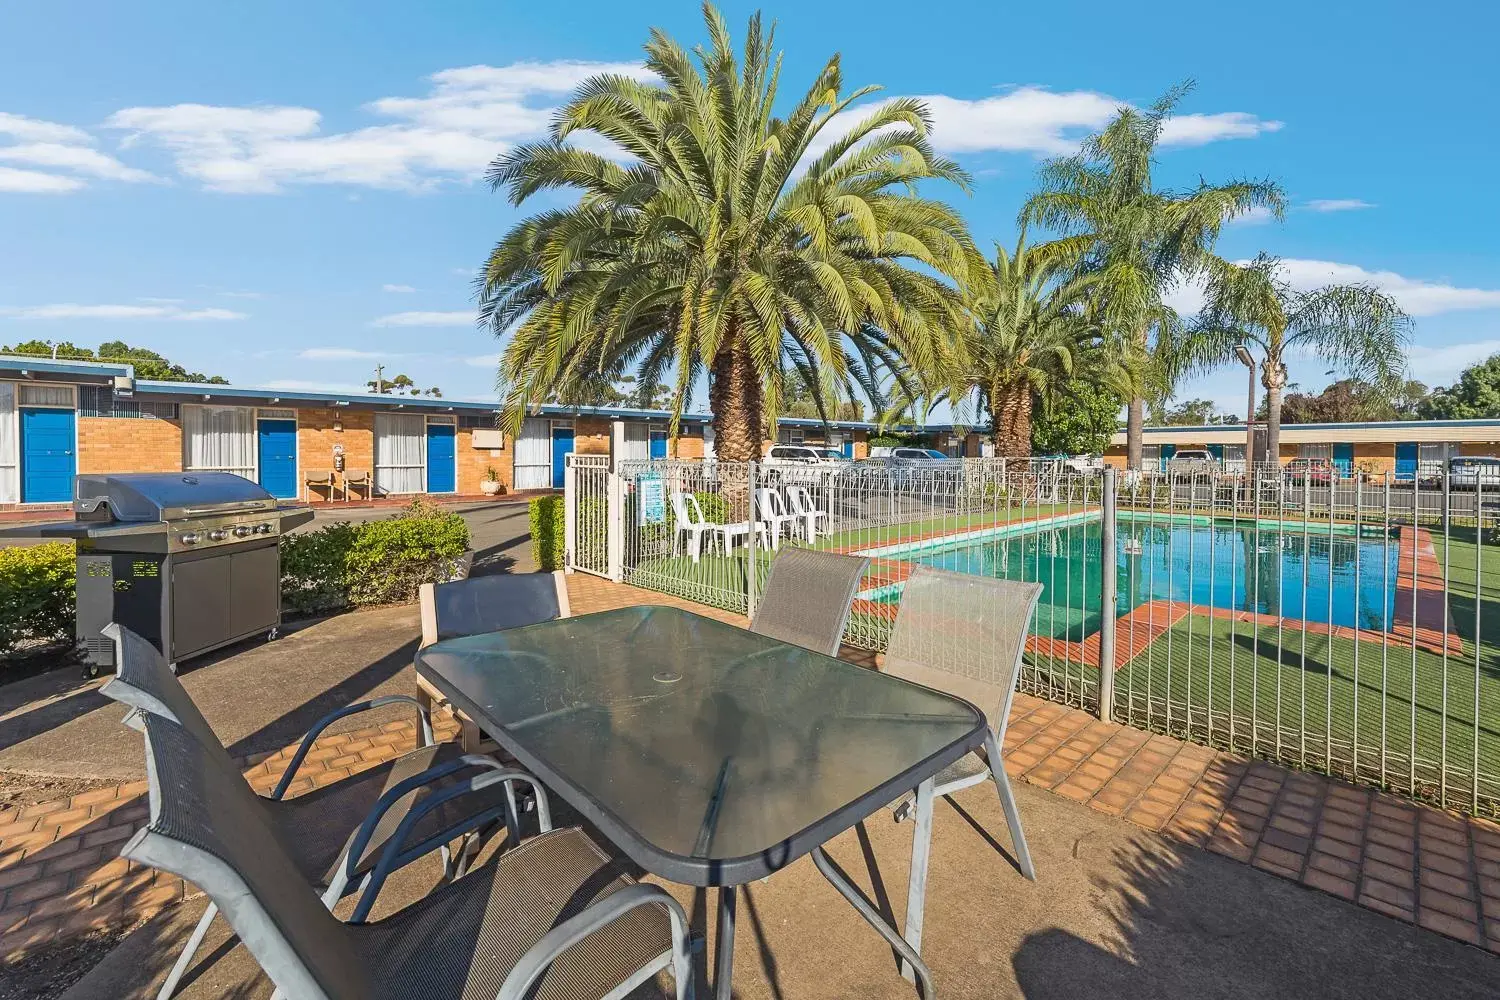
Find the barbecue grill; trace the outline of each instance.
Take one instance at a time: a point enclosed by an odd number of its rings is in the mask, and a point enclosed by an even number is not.
[[[171,664],[260,633],[273,637],[280,620],[280,578],[278,540],[282,534],[314,517],[306,506],[282,503],[258,485],[238,475],[220,472],[80,475],[75,478],[74,521],[10,529],[2,535],[75,540],[77,547],[77,607],[76,634],[91,673],[113,668],[114,644],[99,633],[113,620],[153,642]]]

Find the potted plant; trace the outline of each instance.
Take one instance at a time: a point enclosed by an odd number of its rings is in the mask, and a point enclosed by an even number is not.
[[[493,466],[486,468],[486,477],[481,483],[481,490],[484,495],[489,496],[495,496],[501,493],[502,487],[497,470]]]

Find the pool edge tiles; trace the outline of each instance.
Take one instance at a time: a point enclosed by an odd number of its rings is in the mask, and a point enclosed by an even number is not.
[[[960,543],[1010,537],[1017,534],[1097,520],[1103,515],[1096,509],[1061,515],[1051,515],[1045,518],[1011,521],[982,528],[970,529],[889,544],[849,550],[852,554],[876,558],[896,556],[943,548]]]

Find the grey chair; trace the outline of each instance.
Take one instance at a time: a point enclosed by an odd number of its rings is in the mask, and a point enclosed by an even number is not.
[[[793,547],[779,553],[773,561],[750,627],[751,631],[830,655],[837,654],[854,597],[869,558]]]
[[[358,703],[328,714],[305,736],[269,798],[254,793],[181,683],[154,645],[129,630],[112,623],[102,631],[115,641],[117,674],[101,688],[101,693],[132,708],[125,721],[138,729],[149,716],[169,719],[186,729],[220,768],[234,774],[261,814],[261,824],[278,831],[298,872],[308,886],[326,887],[333,903],[372,872],[379,854],[404,818],[423,801],[465,772],[462,750],[453,743],[435,744],[426,711],[420,710],[421,746],[416,750],[332,784],[288,800],[283,798],[318,736],[339,719],[385,705],[417,702],[409,696],[393,695]],[[453,823],[468,813],[487,812],[497,816],[503,807],[514,811],[514,804],[502,802],[503,788],[492,788],[460,801],[446,800],[441,812],[430,814],[419,833]],[[189,940],[158,997],[167,1000],[188,968],[216,912],[211,905]],[[360,824],[380,805],[384,819],[361,850],[350,855]],[[451,864],[445,842],[433,846],[443,854],[445,870]],[[507,823],[514,841],[516,823]]]
[[[487,633],[567,617],[570,613],[565,574],[559,571],[550,573],[499,574],[434,584],[423,584],[418,591],[422,634],[419,648],[424,648],[442,639]],[[493,745],[486,745],[482,733],[476,724],[455,709],[454,714],[460,724],[460,743],[468,753],[494,749]],[[442,692],[418,675],[416,698],[429,714],[436,705],[447,704]]]
[[[906,581],[882,670],[887,673],[965,698],[985,712],[990,726],[983,757],[970,753],[936,775],[934,794],[942,796],[992,778],[1004,811],[1023,875],[1035,881],[1035,871],[1025,840],[1015,799],[1001,760],[1007,721],[1014,695],[1030,622],[1042,589],[1042,584],[1002,580],[917,566]],[[898,821],[910,812],[910,796],[896,805]]]
[[[442,791],[403,818],[382,854],[348,924],[336,918],[308,887],[280,829],[266,822],[265,812],[243,780],[182,727],[164,717],[144,717],[151,791],[151,821],[124,846],[121,857],[179,875],[200,887],[220,910],[276,987],[277,995],[305,1000],[440,1000],[618,998],[670,966],[679,1000],[691,995],[688,930],[684,909],[660,887],[636,884],[579,829],[548,830],[376,923],[365,922],[387,874],[430,843],[412,832],[446,800],[514,781],[535,782],[524,772],[494,768]],[[470,820],[437,831],[433,836],[454,839],[473,827]]]

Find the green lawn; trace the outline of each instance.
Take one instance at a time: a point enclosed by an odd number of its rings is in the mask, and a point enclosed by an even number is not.
[[[837,549],[874,547],[941,533],[956,533],[1004,524],[1014,521],[1031,520],[1061,514],[1082,512],[1084,508],[1079,505],[1051,504],[1036,504],[1023,508],[1017,507],[1000,510],[992,510],[960,515],[954,514],[902,523],[840,531],[819,538],[815,547],[822,549]]]

